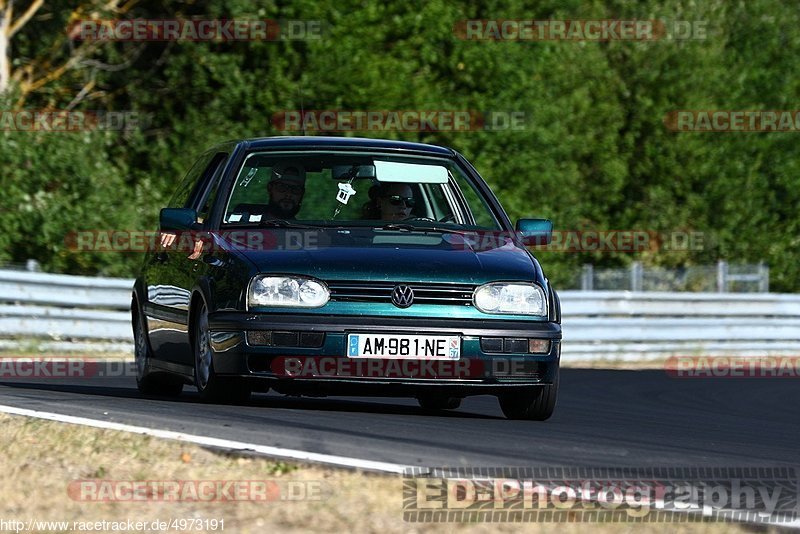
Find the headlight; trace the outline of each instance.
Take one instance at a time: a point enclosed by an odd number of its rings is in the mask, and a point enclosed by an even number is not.
[[[473,300],[476,307],[483,312],[493,314],[517,314],[547,316],[546,300],[544,292],[540,286],[533,284],[503,283],[490,283],[479,287],[475,292]]]
[[[248,294],[248,304],[249,308],[266,306],[275,307],[301,307],[314,308],[323,306],[328,302],[330,294],[326,286],[321,282],[314,279],[296,276],[276,276],[264,275],[256,278],[251,282]]]

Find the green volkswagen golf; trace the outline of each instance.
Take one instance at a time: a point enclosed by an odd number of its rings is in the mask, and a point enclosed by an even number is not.
[[[466,395],[494,395],[508,418],[542,420],[552,416],[557,399],[561,337],[560,302],[530,248],[550,242],[553,224],[545,219],[519,219],[514,226],[486,183],[464,157],[450,148],[397,141],[333,137],[278,137],[228,142],[212,148],[199,157],[161,213],[157,244],[146,254],[132,294],[132,323],[135,340],[138,390],[147,395],[179,395],[186,384],[194,384],[204,401],[244,403],[255,390],[295,395],[371,395],[415,397],[425,411],[456,409]]]

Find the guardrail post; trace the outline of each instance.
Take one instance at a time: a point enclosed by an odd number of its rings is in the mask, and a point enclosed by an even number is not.
[[[642,291],[643,287],[643,267],[641,262],[636,261],[631,264],[630,270],[631,280],[631,291],[638,292]]]
[[[594,276],[592,264],[584,264],[582,269],[581,282],[581,289],[584,291],[593,291],[593,280]]]
[[[41,271],[41,267],[38,261],[34,259],[28,259],[26,262],[26,270],[30,272],[39,272]]]
[[[723,293],[727,292],[728,279],[728,265],[726,261],[719,260],[717,266],[717,291]]]
[[[762,261],[758,264],[760,277],[759,282],[759,291],[763,293],[769,293],[769,266]]]

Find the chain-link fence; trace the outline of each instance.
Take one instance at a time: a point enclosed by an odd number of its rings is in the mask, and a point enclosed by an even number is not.
[[[714,266],[694,266],[670,269],[655,267],[645,267],[639,262],[634,262],[628,268],[612,269],[596,269],[590,264],[584,265],[578,283],[571,287],[588,291],[597,290],[662,291],[723,292],[760,292],[765,293],[769,291],[769,267],[763,263],[752,265],[731,265],[724,261],[720,261]]]

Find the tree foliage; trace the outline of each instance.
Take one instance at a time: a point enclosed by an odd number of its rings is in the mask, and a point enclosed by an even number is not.
[[[766,261],[771,267],[773,290],[797,291],[800,287],[797,209],[800,205],[800,164],[793,154],[797,133],[693,133],[669,131],[663,124],[667,112],[685,109],[775,110],[796,108],[800,88],[794,74],[800,61],[800,12],[792,4],[776,0],[641,1],[605,0],[533,0],[403,3],[339,0],[251,3],[242,1],[154,2],[144,0],[126,7],[126,16],[155,19],[196,16],[247,19],[300,19],[325,21],[323,38],[302,41],[106,43],[91,50],[92,61],[75,63],[68,74],[25,96],[26,107],[66,108],[89,82],[93,85],[77,108],[138,111],[149,118],[139,132],[70,134],[0,133],[0,160],[3,164],[0,259],[38,258],[47,268],[73,272],[131,274],[139,259],[131,254],[73,254],[62,249],[64,232],[88,227],[152,229],[159,206],[188,169],[195,155],[212,143],[238,137],[285,134],[269,124],[274,112],[301,109],[378,110],[465,110],[525,113],[524,129],[462,132],[378,132],[378,136],[450,145],[463,153],[481,171],[513,218],[542,215],[553,219],[557,229],[632,229],[667,233],[677,231],[703,232],[705,246],[699,250],[659,250],[638,254],[606,252],[541,252],[547,272],[559,284],[569,283],[583,262],[616,267],[638,259],[654,265],[675,266],[710,263],[722,258],[734,263]],[[707,38],[695,40],[571,42],[465,41],[454,35],[454,24],[467,19],[652,19],[705,21]],[[55,2],[19,30],[11,54],[16,69],[48,54],[67,58],[76,45],[56,35],[75,14],[67,3]],[[19,101],[8,93],[5,110]]]

